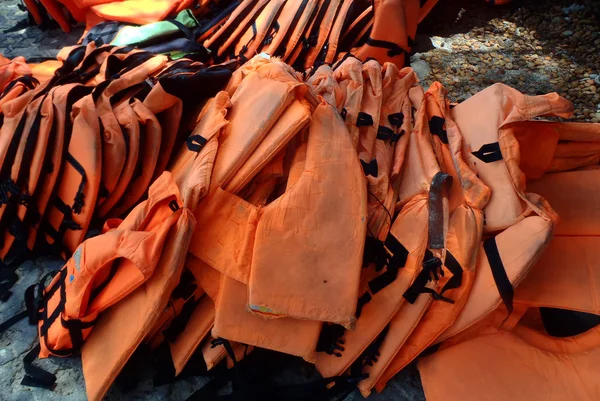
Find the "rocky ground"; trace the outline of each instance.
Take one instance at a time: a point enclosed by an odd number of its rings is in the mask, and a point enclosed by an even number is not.
[[[410,61],[426,86],[437,80],[444,84],[455,101],[461,101],[494,82],[504,82],[527,94],[536,94],[556,91],[574,103],[576,120],[598,122],[600,117],[600,0],[548,0],[543,2],[532,0],[518,0],[506,6],[490,6],[482,0],[442,0],[421,26],[416,52]],[[62,359],[54,358],[39,362],[40,366],[56,374],[58,384],[54,392],[21,386],[23,355],[34,345],[36,329],[23,321],[0,336],[0,400],[12,401],[31,400],[86,400],[80,361],[76,358]],[[57,29],[40,30],[27,24],[26,14],[19,8],[17,0],[0,0],[0,54],[10,57],[21,55],[29,59],[52,57],[64,46],[75,43],[81,34],[83,28],[76,28],[68,35]],[[183,400],[204,383],[204,378],[182,380],[174,384],[154,387],[149,379],[138,384],[134,390],[126,392],[115,386],[107,398],[111,400]],[[60,267],[60,262],[46,259],[24,264],[19,270],[21,278],[14,289],[15,296],[0,306],[0,323],[24,308],[20,295],[30,285],[38,281],[45,270]],[[420,401],[424,399],[416,367],[410,366],[390,383],[384,392],[370,398],[374,400]],[[289,360],[281,376],[288,382],[302,381],[314,376],[314,371],[300,362]],[[347,400],[361,400],[360,394],[354,392]]]

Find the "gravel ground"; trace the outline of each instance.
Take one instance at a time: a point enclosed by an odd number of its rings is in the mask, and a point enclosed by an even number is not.
[[[536,94],[556,91],[575,103],[576,120],[598,122],[600,117],[600,0],[571,1],[567,0],[519,0],[506,6],[489,6],[482,0],[442,0],[421,26],[416,52],[410,61],[426,86],[437,80],[444,83],[454,101],[461,101],[494,82],[504,82],[527,94]],[[34,345],[36,329],[23,320],[0,337],[0,400],[12,401],[31,400],[86,400],[80,360],[52,358],[37,363],[58,376],[58,385],[54,392],[21,386],[23,355]],[[28,25],[26,15],[17,5],[17,0],[0,0],[0,53],[8,57],[23,56],[27,58],[54,57],[61,47],[75,43],[82,33],[82,28],[76,28],[68,35],[57,29],[42,30]],[[149,379],[140,382],[134,390],[126,393],[115,387],[109,393],[108,400],[183,400],[205,382],[204,378],[182,380],[174,384],[154,388]],[[21,278],[13,290],[15,294],[6,304],[0,304],[0,322],[24,308],[20,295],[28,286],[38,281],[44,271],[60,267],[60,262],[44,259],[24,264],[19,270]],[[416,401],[425,400],[416,368],[412,365],[391,381],[383,393],[369,398],[378,401],[395,400]],[[315,374],[305,364],[291,360],[282,374],[286,382],[297,382]],[[347,400],[361,400],[360,394],[354,392]]]

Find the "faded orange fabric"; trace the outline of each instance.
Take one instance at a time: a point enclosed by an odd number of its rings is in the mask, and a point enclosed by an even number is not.
[[[120,105],[116,105],[113,109],[116,118],[123,133],[126,151],[125,160],[121,174],[115,187],[106,200],[105,200],[97,207],[95,212],[98,216],[102,217],[106,216],[113,207],[118,203],[125,192],[127,190],[140,156],[140,125],[135,112],[129,102],[129,99],[125,99]]]
[[[61,320],[41,321],[39,326],[41,345],[40,357],[46,357],[51,354],[62,356],[69,355],[79,347],[92,330],[93,324],[100,313],[122,300],[152,276],[163,251],[167,235],[180,217],[182,210],[174,211],[172,205],[181,203],[177,189],[169,175],[165,174],[150,187],[148,200],[137,206],[116,228],[89,239],[80,245],[65,266],[45,290],[50,297],[44,309],[45,316],[49,316],[59,310]],[[81,322],[83,329],[78,340],[73,336],[64,321]]]
[[[420,9],[419,1],[413,0],[378,0],[373,3],[374,20],[372,29],[368,39],[361,47],[352,49],[352,54],[365,62],[368,58],[374,58],[381,63],[388,62],[393,62],[399,69],[405,66],[411,47],[411,42],[414,40],[419,17]]]
[[[220,132],[228,123],[225,117],[231,104],[228,93],[223,91],[207,102],[198,118],[198,124],[188,139],[187,143],[183,145],[176,157],[170,170],[182,194],[185,206],[191,210],[195,210],[200,200],[208,191],[213,167],[218,147],[218,140]]]
[[[511,226],[533,213],[552,219],[557,219],[550,206],[536,195],[525,193],[525,175],[520,168],[519,142],[511,129],[512,124],[546,115],[568,117],[572,114],[572,103],[554,93],[540,96],[526,96],[507,86],[496,83],[456,106],[451,111],[452,117],[457,124],[471,153],[468,162],[474,165],[473,169],[479,174],[483,182],[493,190],[491,200],[485,208],[486,222],[483,232],[496,232]],[[486,146],[499,146],[500,161],[486,162],[477,157],[478,153],[485,160]]]
[[[45,230],[46,241],[50,244],[54,244],[62,251],[69,254],[73,252],[82,241],[90,223],[98,195],[102,171],[102,155],[99,120],[91,95],[87,95],[74,104],[72,114],[72,131],[67,150],[71,157],[63,162],[63,169],[58,179],[52,206],[46,213],[45,219],[50,227]],[[62,238],[58,237],[55,233],[63,234]],[[64,250],[59,244],[64,243]]]
[[[25,58],[21,56],[16,57],[11,60],[0,55],[0,92],[4,91],[7,84],[14,79],[24,75],[32,75],[31,67],[27,65]]]
[[[598,170],[589,170],[544,175],[540,180],[528,184],[527,190],[549,198],[562,218],[556,229],[557,235],[515,292],[515,304],[520,310],[518,323],[513,326],[496,324],[492,321],[481,323],[485,326],[437,352],[420,360],[419,368],[427,398],[432,400],[463,399],[484,387],[489,399],[495,400],[506,399],[527,400],[542,397],[551,398],[556,396],[586,400],[596,399],[600,393],[593,378],[586,373],[596,371],[600,344],[600,332],[597,326],[577,335],[562,338],[548,336],[540,320],[538,307],[547,307],[598,314],[599,310],[593,295],[599,278],[596,269],[590,268],[596,262],[598,245],[597,212],[594,199],[597,188],[585,183],[597,178]],[[572,201],[581,204],[582,208],[572,208]],[[444,370],[452,366],[451,376]],[[518,225],[536,217],[522,220]],[[551,377],[546,374],[550,371],[555,373]],[[477,382],[471,380],[477,374]]]
[[[323,61],[328,64],[335,62],[335,57],[338,51],[338,47],[340,43],[343,28],[346,26],[348,21],[351,16],[350,12],[353,4],[353,0],[343,0],[337,12],[333,26],[332,26],[327,39],[327,49]]]
[[[357,121],[361,106],[364,88],[363,86],[362,63],[357,58],[348,58],[335,69],[333,73],[334,79],[338,82],[341,89],[345,93],[345,97],[339,99],[342,103],[337,105],[337,109],[343,113],[345,123],[347,127],[354,146],[357,147],[359,139],[359,131],[357,125]]]
[[[307,0],[305,5],[301,5],[300,8],[304,7],[301,15],[291,33],[283,44],[283,48],[278,51],[275,55],[281,56],[286,63],[300,41],[300,39],[314,18],[315,18],[319,0]]]
[[[64,155],[63,154],[65,148],[69,145],[71,135],[71,121],[70,116],[74,103],[84,96],[91,93],[92,88],[85,87],[77,84],[60,85],[52,91],[51,98],[53,104],[54,114],[54,125],[50,139],[48,151],[50,155],[48,161],[53,167],[52,171],[45,174],[43,183],[38,186],[40,192],[36,196],[37,200],[36,202],[37,212],[40,216],[44,216],[49,207],[53,192],[58,180]],[[39,224],[34,224],[29,227],[28,244],[28,249],[33,250],[38,238],[38,234],[41,230]],[[27,213],[34,213],[32,210]]]
[[[330,66],[322,65],[308,79],[306,83],[311,86],[314,92],[333,107],[341,111],[341,109],[338,109],[338,105],[343,105],[346,94],[342,89],[340,85],[333,75],[333,72]]]
[[[256,18],[253,26],[248,27],[244,34],[239,39],[235,46],[235,54],[245,58],[250,59],[256,54],[273,22],[278,14],[285,1],[283,0],[271,0],[264,7],[260,13]]]
[[[439,300],[433,301],[423,314],[416,311],[425,309],[420,305],[416,308],[405,305],[391,323],[387,334],[380,348],[380,357],[373,365],[365,368],[370,377],[358,384],[363,395],[368,395],[375,385],[380,392],[387,382],[436,340],[438,336],[451,326],[467,301],[473,283],[484,218],[482,210],[489,200],[491,192],[479,179],[466,163],[462,155],[463,139],[456,125],[449,115],[449,103],[446,97],[446,90],[438,83],[434,83],[425,94],[425,104],[429,121],[436,119],[443,119],[447,137],[433,136],[434,149],[439,163],[444,172],[452,176],[453,182],[448,199],[450,214],[446,239],[446,252],[442,276],[437,283],[441,294],[454,302]],[[411,332],[409,338],[405,336],[406,322],[410,320],[406,313],[420,315],[417,326]],[[413,313],[403,309],[416,309]]]
[[[54,110],[52,102],[52,94],[34,100],[27,108],[28,119],[25,125],[25,129],[21,136],[19,146],[11,170],[11,179],[20,193],[30,197],[28,202],[17,202],[17,196],[12,196],[5,207],[0,210],[0,225],[5,234],[0,252],[0,256],[3,260],[15,242],[26,242],[29,232],[28,227],[35,223],[30,214],[28,219],[24,219],[29,209],[34,209],[37,196],[38,182],[46,174],[41,170],[48,165],[45,162],[54,121]],[[31,120],[31,125],[27,124]]]
[[[385,336],[385,328],[405,302],[403,295],[415,278],[420,269],[427,248],[429,209],[428,203],[429,195],[428,190],[435,175],[440,171],[432,148],[424,100],[418,110],[415,127],[410,133],[408,143],[407,158],[400,187],[400,198],[408,201],[397,216],[385,241],[385,246],[388,257],[385,270],[372,265],[362,274],[359,292],[362,305],[355,330],[346,330],[340,339],[344,343],[342,352],[319,352],[315,366],[324,377],[339,375],[351,366],[363,353],[368,352],[369,345],[378,339],[379,335]],[[361,370],[369,361],[369,357],[361,359]],[[414,327],[418,321],[408,321],[403,324]],[[417,308],[421,303],[410,305]]]
[[[170,295],[178,282],[184,265],[186,249],[188,248],[195,222],[193,215],[187,208],[182,207],[175,212],[179,217],[166,235],[162,253],[152,276],[126,298],[103,313],[100,317],[94,330],[82,348],[82,359],[88,399],[95,401],[101,400],[127,361],[151,329],[168,302]],[[172,179],[169,173],[164,173],[172,183]],[[122,325],[125,320],[128,325]],[[113,344],[107,348],[107,344]]]
[[[210,36],[203,44],[207,49],[212,49],[216,50],[224,42],[228,39],[230,35],[246,17],[246,16],[251,13],[254,7],[259,0],[243,0],[233,11],[228,17],[226,21],[217,29],[215,33]]]
[[[239,40],[245,29],[250,25],[254,23],[257,16],[266,6],[269,0],[258,0],[252,7],[242,20],[232,25],[233,31],[227,34],[223,33],[223,43],[218,47],[217,56],[223,56],[223,54],[229,51],[236,40]]]
[[[151,183],[158,159],[160,154],[162,137],[162,128],[157,119],[143,103],[136,99],[134,99],[131,105],[139,123],[140,131],[140,144],[141,148],[137,164],[134,171],[134,175],[125,192],[111,211],[109,215],[116,216],[121,216],[138,202],[142,197]],[[142,170],[136,174],[136,169]]]

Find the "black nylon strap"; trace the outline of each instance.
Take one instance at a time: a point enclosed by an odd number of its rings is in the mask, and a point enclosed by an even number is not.
[[[378,177],[378,167],[377,160],[373,159],[368,163],[362,160],[360,160],[365,176],[369,176],[370,175],[374,177]]]
[[[385,246],[391,255],[387,265],[386,272],[385,272],[368,282],[369,289],[373,295],[377,293],[390,284],[397,278],[399,269],[405,266],[407,258],[409,254],[408,250],[390,233],[387,237],[385,242]]]
[[[344,342],[342,338],[345,332],[345,328],[341,325],[324,322],[319,336],[316,348],[316,352],[323,352],[338,357],[342,356],[341,352],[345,350],[343,346]]]
[[[76,195],[75,195],[72,209],[75,214],[80,214],[83,206],[84,206],[84,195],[83,191],[87,180],[87,176],[85,170],[82,165],[78,162],[70,152],[67,152],[66,159],[67,162],[81,175],[81,179]]]
[[[378,127],[377,139],[382,140],[390,140],[390,143],[394,143],[398,141],[403,135],[406,132],[403,130],[396,134],[391,128],[384,126],[379,125],[381,126]]]
[[[489,143],[481,146],[478,151],[470,152],[477,158],[485,163],[490,163],[498,161],[504,159],[498,141],[493,143]]]
[[[388,56],[391,57],[397,56],[408,52],[397,44],[392,42],[380,40],[372,39],[374,38],[369,37],[365,43],[370,46],[388,49]]]
[[[438,136],[442,142],[442,143],[446,144],[450,143],[448,142],[447,131],[443,127],[445,123],[445,119],[441,117],[437,116],[433,116],[429,122],[430,132],[434,135]]]
[[[295,29],[295,28],[299,21],[308,3],[308,0],[302,0],[302,2],[299,6],[288,28],[280,45],[278,50],[275,55],[278,56],[283,56],[285,53],[287,45]]]
[[[388,120],[392,126],[396,127],[398,128],[402,126],[404,121],[404,115],[401,111],[397,113],[393,113],[388,115]]]
[[[357,117],[356,126],[357,127],[369,126],[373,126],[374,122],[372,116],[367,113],[363,112],[359,112]]]
[[[194,152],[199,153],[205,145],[206,145],[207,141],[205,138],[200,135],[190,135],[186,140],[186,145],[189,150]]]
[[[5,331],[9,328],[29,315],[29,312],[26,310],[24,310],[11,317],[5,321],[1,323],[0,324],[0,333],[4,332]]]
[[[453,275],[446,283],[440,292],[442,295],[445,291],[456,288],[459,288],[462,283],[463,269],[453,255],[447,249],[445,260],[445,266]]]
[[[166,19],[165,21],[169,22],[176,26],[185,36],[186,37],[191,40],[195,42],[196,38],[191,29],[186,26],[182,23],[178,21],[175,19]]]
[[[369,292],[365,292],[363,295],[358,298],[356,313],[355,315],[357,319],[359,318],[362,312],[363,307],[369,302],[372,300],[372,296]]]
[[[513,306],[514,290],[504,267],[496,242],[495,236],[484,241],[483,245],[492,273],[495,282],[503,302],[508,310],[509,314],[513,312]]]
[[[23,363],[26,374],[22,380],[21,384],[26,386],[43,388],[53,390],[56,385],[56,376],[48,372],[41,368],[34,366],[33,364],[40,352],[40,345],[39,343],[31,349],[23,359]]]

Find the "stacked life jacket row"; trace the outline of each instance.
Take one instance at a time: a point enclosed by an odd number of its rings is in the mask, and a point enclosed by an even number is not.
[[[150,185],[165,169],[178,140],[178,131],[186,131],[184,100],[189,99],[192,91],[195,103],[211,97],[226,84],[232,73],[227,67],[207,67],[189,60],[169,61],[167,57],[123,47],[105,46],[97,48],[91,44],[66,49],[52,77],[41,82],[30,75],[18,75],[6,84],[1,97],[0,162],[1,190],[0,205],[0,258],[8,265],[0,269],[3,297],[17,278],[13,269],[32,252],[37,255],[51,253],[69,257],[90,232],[97,232],[108,218],[126,214],[145,196]]]
[[[430,0],[421,5],[419,0],[297,0],[223,0],[216,2],[203,1],[194,9],[181,8],[187,1],[156,18],[146,19],[148,12],[134,13],[145,2],[137,0],[125,0],[105,4],[91,5],[91,10],[108,21],[97,23],[97,19],[88,20],[88,28],[82,38],[82,42],[96,41],[97,45],[108,43],[120,46],[129,45],[159,53],[187,55],[196,53],[206,62],[209,52],[211,63],[219,63],[231,59],[247,60],[262,52],[280,58],[300,71],[326,64],[330,65],[350,53],[364,61],[374,58],[381,63],[393,62],[401,69],[408,61],[408,55],[414,43],[417,26],[438,1]],[[118,10],[131,15],[133,19],[119,16]],[[176,2],[162,1],[158,6]]]
[[[524,316],[529,306],[551,305],[597,313],[596,305],[583,306],[585,291],[569,302],[552,302],[552,294],[525,277],[532,267],[538,280],[550,268],[549,279],[570,276],[565,264],[554,266],[543,254],[559,218],[545,198],[527,190],[526,183],[559,205],[567,218],[562,235],[596,235],[588,218],[598,215],[592,196],[579,213],[564,205],[597,190],[584,184],[597,175],[600,125],[533,120],[537,117],[570,117],[573,105],[556,94],[529,97],[501,84],[493,85],[460,104],[451,105],[442,86],[436,82],[424,93],[412,69],[348,57],[332,67],[321,65],[306,79],[278,59],[258,55],[234,72],[226,87],[203,106],[194,128],[167,169],[151,186],[147,197],[122,220],[108,219],[100,235],[86,240],[49,284],[42,282],[33,310],[41,344],[31,352],[41,357],[70,355],[81,348],[88,399],[101,400],[136,349],[143,345],[163,354],[162,366],[170,366],[174,376],[181,374],[190,360],[200,358],[208,371],[225,359],[232,368],[256,347],[302,357],[332,382],[321,383],[321,392],[333,392],[344,383],[356,383],[365,396],[383,387],[399,371],[432,345],[451,346],[423,360],[425,391],[435,401],[448,395],[436,380],[443,371],[446,382],[455,383],[452,366],[463,341],[478,341],[478,335],[493,330],[509,350],[516,342],[497,327]],[[462,356],[465,381],[482,367]],[[568,262],[574,255],[560,247],[563,238],[549,257]],[[594,244],[581,240],[576,249],[595,251]],[[521,282],[529,291],[515,297],[515,289]],[[576,276],[588,274],[583,260]],[[455,399],[467,398],[468,385]],[[484,342],[480,349],[493,349],[494,343]],[[583,348],[596,350],[597,342]],[[489,383],[498,379],[486,374]]]

